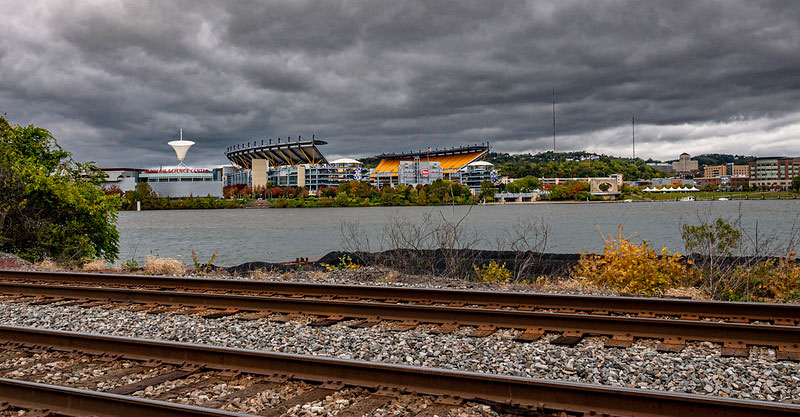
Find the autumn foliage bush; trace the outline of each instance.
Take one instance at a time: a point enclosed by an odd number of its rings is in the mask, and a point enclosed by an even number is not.
[[[731,274],[723,279],[724,283],[724,293],[720,298],[736,301],[751,301],[784,302],[800,299],[800,264],[792,257],[764,261],[751,266],[740,267]]]
[[[603,255],[591,254],[583,254],[578,264],[574,270],[574,276],[585,284],[614,290],[620,292],[642,295],[659,295],[688,281],[695,271],[683,258],[680,254],[669,252],[665,247],[658,253],[644,240],[639,244],[634,244],[631,239],[623,235],[623,229],[620,225],[617,235],[608,234],[604,239],[604,250]]]
[[[482,267],[473,266],[480,282],[487,283],[505,283],[510,281],[512,277],[512,272],[507,268],[505,262],[501,265],[493,260],[487,264],[480,266]]]

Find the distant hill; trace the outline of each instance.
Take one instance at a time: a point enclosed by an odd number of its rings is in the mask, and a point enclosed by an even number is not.
[[[756,159],[756,156],[750,156],[727,154],[709,153],[711,154],[704,154],[695,156],[691,156],[691,159],[698,161],[700,166],[713,165],[720,165],[730,163],[741,164],[745,164]],[[664,162],[669,163],[677,161],[679,159],[674,159],[670,160]],[[655,162],[650,160],[649,160],[646,162]]]
[[[363,167],[368,169],[377,167],[377,166],[381,159],[376,156],[372,156],[374,157],[368,157],[358,158],[358,159],[361,163],[362,161]]]
[[[494,164],[502,174],[514,178],[521,178],[526,176],[543,177],[600,177],[612,174],[622,174],[624,179],[628,180],[639,179],[648,179],[668,176],[665,172],[647,166],[644,160],[640,159],[623,158],[580,151],[574,152],[555,153],[551,151],[537,154],[525,154],[489,153],[485,159]]]
[[[754,156],[749,156],[725,154],[718,154],[714,153],[712,154],[704,154],[692,157],[692,159],[697,160],[700,166],[720,165],[729,163],[740,164],[745,164],[756,159]]]
[[[620,173],[626,180],[639,179],[648,179],[669,176],[665,173],[647,166],[644,160],[640,159],[623,158],[581,151],[559,153],[550,151],[536,154],[514,154],[491,152],[487,154],[485,160],[494,164],[501,174],[514,178],[521,178],[526,176],[545,177],[600,177]],[[366,168],[375,168],[381,159],[376,156],[359,158]]]

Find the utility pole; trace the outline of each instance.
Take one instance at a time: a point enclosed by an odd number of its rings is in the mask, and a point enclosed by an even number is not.
[[[553,151],[555,155],[556,149],[556,127],[555,106],[555,100],[554,89],[553,87],[552,94],[552,106],[553,128]]]
[[[633,159],[636,159],[635,148],[635,119],[636,118],[632,117],[632,138],[633,144],[632,142],[633,155]]]

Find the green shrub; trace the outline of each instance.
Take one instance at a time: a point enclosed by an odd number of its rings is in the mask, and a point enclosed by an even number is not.
[[[0,116],[0,251],[18,254],[21,258],[34,262],[49,258],[64,263],[79,264],[99,257],[111,263],[117,258],[119,234],[116,228],[117,210],[120,200],[117,194],[107,195],[99,186],[106,175],[91,163],[80,163],[73,160],[71,154],[60,147],[49,131],[32,125],[26,127],[10,124],[5,117]]]

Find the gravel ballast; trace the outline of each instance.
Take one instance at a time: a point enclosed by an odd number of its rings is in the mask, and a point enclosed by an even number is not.
[[[800,363],[776,360],[774,349],[753,348],[747,358],[721,358],[719,346],[709,343],[690,343],[681,353],[660,353],[655,350],[656,340],[640,340],[628,349],[605,348],[603,337],[586,338],[574,348],[549,344],[554,334],[532,343],[520,343],[512,340],[518,331],[504,329],[484,338],[468,337],[472,329],[464,328],[450,334],[429,334],[430,326],[421,326],[412,331],[399,332],[391,331],[391,324],[381,324],[372,328],[350,329],[345,322],[328,327],[306,326],[306,320],[293,320],[286,323],[271,322],[266,319],[246,321],[232,317],[206,319],[196,315],[174,314],[149,314],[114,308],[110,309],[0,302],[0,320],[3,324],[186,342],[380,362],[602,384],[606,385],[786,402],[800,402]]]

